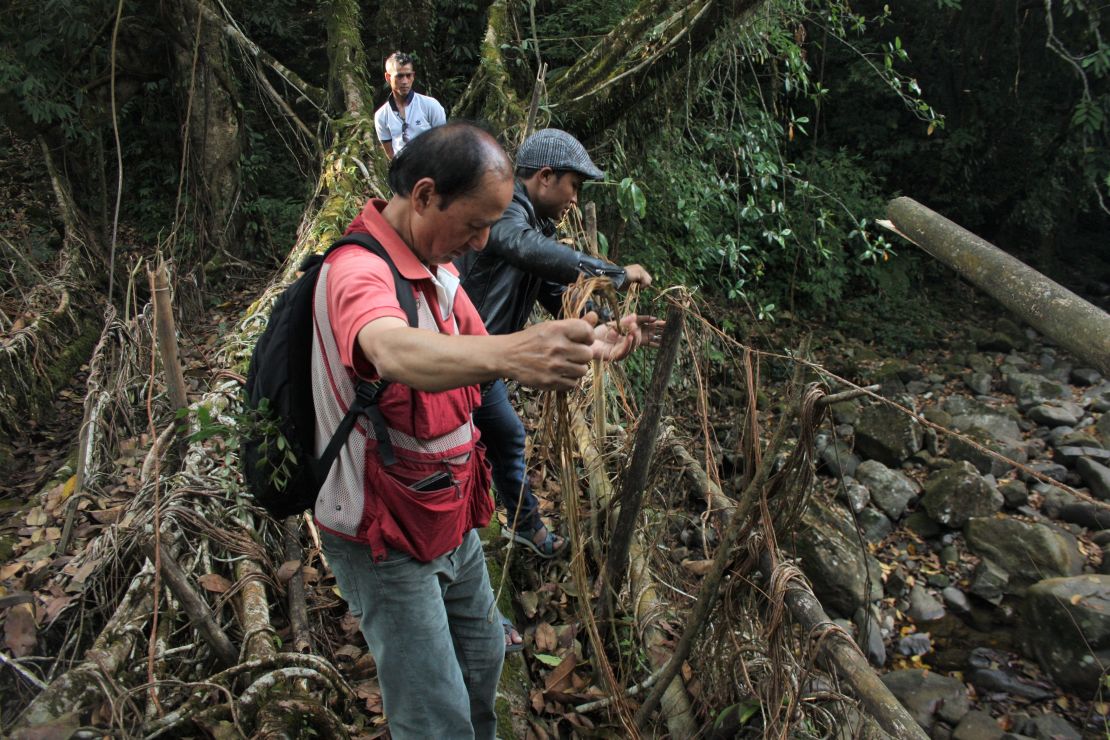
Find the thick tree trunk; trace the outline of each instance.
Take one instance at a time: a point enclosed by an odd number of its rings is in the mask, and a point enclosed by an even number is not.
[[[1105,374],[1110,376],[1110,315],[972,233],[910,198],[902,197],[888,203],[888,215],[899,233],[928,253],[947,264],[1032,326]]]
[[[193,8],[179,0],[168,5],[169,20],[177,31],[172,57],[175,80],[175,91],[185,128],[182,144],[188,166],[184,172],[188,186],[199,207],[195,214],[196,254],[201,263],[208,262],[214,252],[239,243],[240,221],[235,212],[241,181],[239,164],[243,153],[244,138],[240,103],[230,65],[226,36],[218,25],[205,16],[199,7]]]

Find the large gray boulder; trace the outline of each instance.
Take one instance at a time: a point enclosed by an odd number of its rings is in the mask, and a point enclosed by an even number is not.
[[[982,447],[1017,463],[1025,464],[1028,460],[1028,454],[1025,443],[1017,439],[998,438],[980,427],[973,427],[964,432],[968,440],[961,437],[950,437],[947,450],[948,457],[954,460],[970,462],[980,473],[993,475],[997,477],[1003,476],[1015,466],[981,449]]]
[[[1058,427],[1063,426],[1074,427],[1083,416],[1083,408],[1071,401],[1054,401],[1033,406],[1026,413],[1027,417],[1039,425],[1049,427]]]
[[[1073,576],[1081,573],[1085,560],[1078,548],[1076,538],[1069,533],[1041,523],[1030,523],[1010,517],[974,517],[968,520],[964,531],[966,543],[971,551],[998,566],[1009,577],[1005,587],[1007,593],[1022,595],[1030,584],[1047,577]]]
[[[823,605],[845,616],[853,615],[858,608],[866,607],[871,600],[883,597],[880,563],[860,547],[857,536],[849,524],[852,520],[851,514],[840,505],[816,500],[805,511],[795,539],[795,554],[799,557],[802,570],[811,581],[815,594]]]
[[[896,698],[903,704],[916,722],[927,732],[933,728],[938,718],[956,726],[971,708],[964,684],[959,680],[921,669],[908,669],[889,672],[881,677],[882,681]]]
[[[863,410],[855,427],[855,447],[866,457],[872,458],[890,466],[898,466],[922,447],[923,432],[919,423],[913,418],[886,404],[879,403],[868,407]]]
[[[1110,468],[1085,457],[1080,457],[1076,462],[1076,470],[1090,489],[1092,495],[1102,500],[1110,500]]]
[[[1007,375],[1005,379],[1007,388],[1016,398],[1019,406],[1024,409],[1041,404],[1051,400],[1070,400],[1071,393],[1068,387],[1061,383],[1033,373],[1014,372]]]
[[[1027,654],[1035,658],[1058,685],[1065,689],[1090,696],[1098,690],[1104,667],[1110,664],[1110,576],[1089,574],[1079,576],[1045,579],[1028,588],[1024,607],[1025,617],[1022,636]]]
[[[986,516],[1001,510],[1004,502],[1001,493],[978,473],[970,463],[963,461],[932,474],[925,482],[922,503],[929,516],[936,522],[954,529],[961,528],[972,517]]]
[[[917,484],[899,471],[892,470],[878,460],[869,460],[860,464],[856,470],[856,477],[868,490],[871,501],[889,516],[892,520],[897,521],[904,514],[907,504],[918,496],[919,489]]]
[[[1021,437],[1017,414],[1011,410],[1000,410],[974,400],[957,396],[947,400],[944,405],[944,411],[951,415],[951,426],[958,431],[965,432],[977,427],[994,439],[1015,439]]]
[[[1110,381],[1105,380],[1097,386],[1091,387],[1084,391],[1083,396],[1083,402],[1090,410],[1102,413],[1110,412]]]

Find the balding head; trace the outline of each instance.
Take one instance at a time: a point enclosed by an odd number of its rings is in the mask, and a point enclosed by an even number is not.
[[[487,174],[496,180],[512,180],[512,166],[503,149],[489,133],[468,122],[456,121],[432,129],[411,140],[391,162],[388,177],[390,187],[396,196],[408,197],[416,183],[425,177],[434,181],[436,194],[442,199],[441,207],[445,208],[456,198],[468,195],[480,186]]]

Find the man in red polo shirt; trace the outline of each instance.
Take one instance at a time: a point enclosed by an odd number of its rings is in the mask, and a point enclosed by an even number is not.
[[[418,327],[410,327],[398,302],[390,268],[379,257],[356,245],[335,250],[324,263],[316,286],[312,389],[317,412],[317,453],[321,453],[354,397],[356,379],[392,381],[379,400],[396,463],[384,464],[373,425],[357,424],[322,488],[314,510],[330,565],[375,659],[392,737],[495,738],[494,700],[506,645],[476,528],[486,524],[492,512],[489,472],[471,414],[480,401],[479,384],[502,376],[542,389],[572,389],[593,358],[620,359],[641,340],[638,324],[624,321],[624,337],[613,326],[594,326],[597,317],[546,322],[509,335],[489,336],[475,308],[460,286],[452,260],[471,250],[484,248],[491,227],[508,205],[513,189],[512,167],[494,138],[470,124],[458,122],[435,128],[412,141],[390,164],[391,201],[370,200],[347,230],[369,233],[386,249],[400,274],[410,281],[417,305]]]

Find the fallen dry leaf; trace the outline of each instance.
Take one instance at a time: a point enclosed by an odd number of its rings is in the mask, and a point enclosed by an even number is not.
[[[712,568],[713,560],[701,560],[683,559],[681,564],[686,570],[696,575],[703,576],[707,574]]]
[[[4,624],[5,638],[5,643],[14,657],[20,658],[32,654],[37,642],[37,631],[32,604],[24,603],[15,606],[9,610]]]
[[[216,593],[223,593],[228,591],[231,587],[231,582],[226,578],[218,574],[210,573],[201,576],[197,578],[198,583],[207,590]]]
[[[545,679],[545,690],[549,692],[552,691],[562,691],[569,687],[570,683],[569,677],[577,666],[577,661],[573,653],[566,655],[560,663]]]
[[[536,627],[535,636],[535,647],[537,652],[544,653],[549,653],[554,652],[557,648],[558,642],[556,633],[553,627],[546,622],[542,622]]]
[[[301,564],[300,560],[290,560],[282,563],[276,573],[276,577],[279,582],[285,583],[295,576],[300,568]]]

